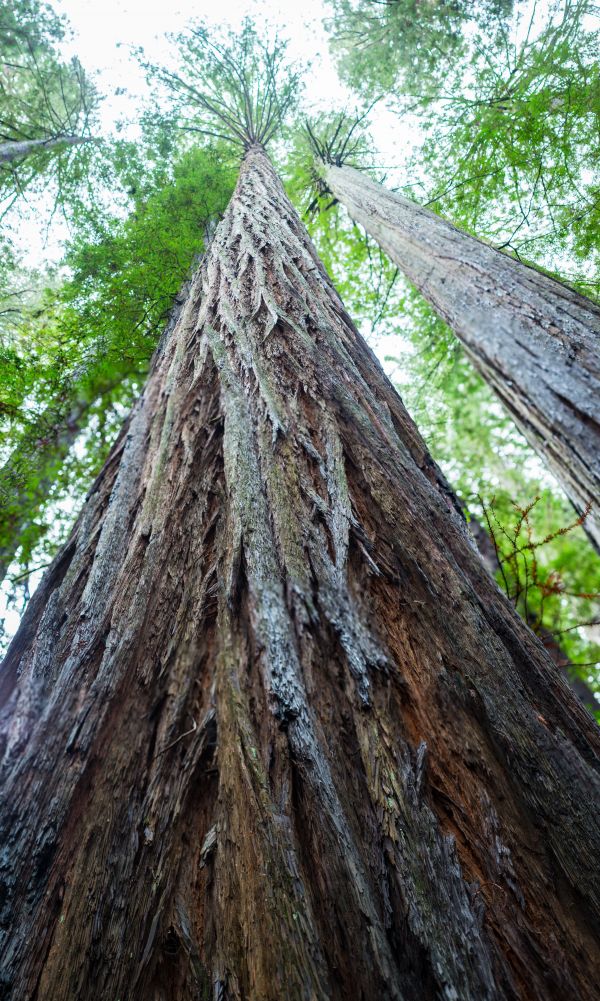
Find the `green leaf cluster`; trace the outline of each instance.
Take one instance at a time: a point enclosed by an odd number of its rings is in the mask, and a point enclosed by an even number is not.
[[[433,208],[517,254],[559,271],[569,257],[588,279],[597,265],[598,223],[600,208],[600,155],[598,141],[600,121],[600,79],[598,61],[600,31],[594,25],[588,1],[554,4],[545,24],[532,38],[533,26],[522,41],[514,42],[505,32],[502,46],[492,46],[476,36],[469,59],[450,73],[444,87],[419,110],[426,139],[414,157]]]
[[[469,28],[475,25],[484,29],[488,35],[496,35],[500,25],[512,12],[514,0],[427,0],[389,0],[381,3],[370,0],[329,0],[334,12],[326,23],[330,34],[331,46],[342,79],[365,99],[372,100],[378,96],[403,92],[413,95],[429,92],[443,81],[449,68],[464,55],[468,47],[466,36]]]
[[[9,203],[22,195],[26,188],[58,161],[76,157],[74,149],[66,144],[55,146],[56,140],[89,139],[91,122],[98,103],[98,95],[78,59],[64,60],[59,47],[65,35],[65,24],[48,5],[32,0],[13,0],[13,4],[0,7],[0,203]]]
[[[128,216],[89,220],[84,232],[74,239],[66,256],[67,278],[56,288],[47,290],[41,304],[24,317],[19,333],[0,355],[0,427],[4,435],[0,476],[0,563],[10,563],[19,549],[20,567],[25,570],[35,550],[37,560],[45,556],[43,545],[57,501],[68,498],[72,510],[102,462],[122,418],[141,387],[151,358],[178,292],[203,249],[208,229],[227,205],[236,176],[226,152],[214,147],[192,149],[171,166],[161,163],[143,176],[138,190],[132,191],[133,208]],[[73,449],[76,440],[84,446]]]

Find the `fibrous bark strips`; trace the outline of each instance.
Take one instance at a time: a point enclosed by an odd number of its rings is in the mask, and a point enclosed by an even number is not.
[[[447,489],[396,394],[347,316],[261,147],[253,146],[245,156],[238,187],[145,391],[91,492],[69,542],[32,599],[1,674],[4,804],[0,815],[4,999],[123,999],[407,999],[594,998],[599,906],[598,731],[531,634],[483,568]]]
[[[534,449],[551,470],[579,512],[591,509],[584,526],[596,548],[600,550],[600,307],[578,293],[463,232],[430,211],[370,180],[365,174],[348,166],[322,165],[328,188],[407,276],[457,335],[477,369],[502,401]]]

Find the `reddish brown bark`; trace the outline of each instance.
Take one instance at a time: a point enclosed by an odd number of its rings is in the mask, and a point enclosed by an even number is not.
[[[598,977],[599,907],[598,730],[484,569],[449,494],[403,406],[348,318],[261,147],[252,147],[244,159],[238,188],[193,285],[189,300],[134,412],[93,489],[69,542],[35,594],[2,669],[2,996],[12,999],[293,999],[400,999],[593,998]]]

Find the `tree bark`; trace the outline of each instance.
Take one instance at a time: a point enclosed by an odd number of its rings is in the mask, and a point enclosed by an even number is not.
[[[93,141],[92,137],[72,136],[67,135],[43,139],[21,140],[22,141],[13,140],[0,144],[0,163],[11,163],[37,152],[50,150],[62,146],[71,146],[84,144]]]
[[[473,363],[503,403],[535,451],[553,473],[580,514],[591,504],[591,513],[583,525],[596,548],[600,551],[600,351],[600,307],[571,289],[483,243],[423,207],[382,187],[354,168],[323,165],[324,178],[334,197],[346,206],[352,218],[370,234],[455,332]]]
[[[186,306],[65,547],[35,593],[1,672],[4,804],[0,816],[4,999],[189,1001],[209,997],[234,1001],[423,999],[593,998],[598,980],[600,886],[599,733],[538,642],[488,576],[451,496],[393,388],[344,311],[261,146],[246,153],[237,189],[192,287]]]

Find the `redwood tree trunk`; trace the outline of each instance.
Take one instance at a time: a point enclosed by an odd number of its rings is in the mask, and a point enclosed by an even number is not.
[[[390,192],[353,168],[322,165],[325,179],[334,196],[345,205],[353,219],[364,227],[454,331],[480,373],[502,401],[534,449],[557,478],[579,513],[592,504],[591,513],[584,526],[596,548],[600,551],[600,308],[568,287],[507,256],[462,231],[440,217],[400,195]]]
[[[302,999],[591,999],[596,995],[600,898],[599,733],[541,647],[490,578],[401,401],[349,320],[261,147],[247,153],[237,188],[170,339],[156,361],[145,392],[91,492],[69,543],[32,599],[1,673],[4,805],[0,816],[4,998],[59,1001]]]

